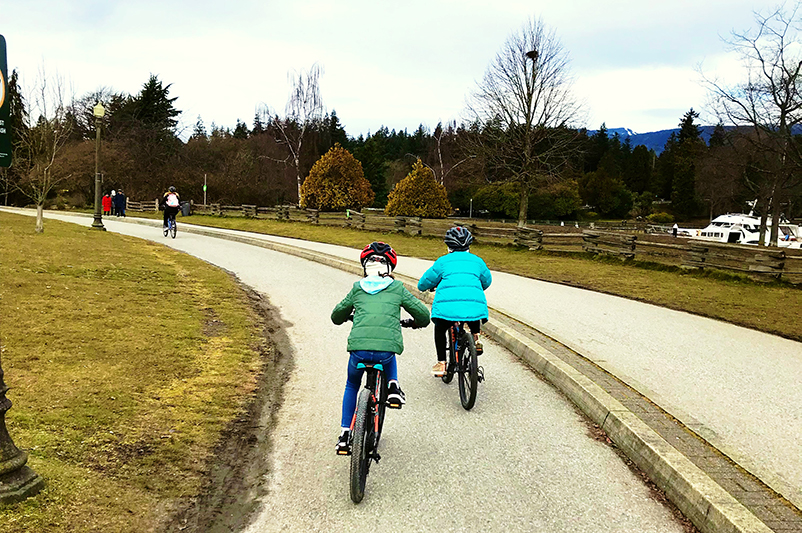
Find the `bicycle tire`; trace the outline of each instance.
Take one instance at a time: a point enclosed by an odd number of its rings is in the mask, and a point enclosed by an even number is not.
[[[170,228],[171,237],[174,239],[175,239],[177,232],[177,225],[174,219],[172,222]]]
[[[352,438],[352,449],[350,471],[350,497],[354,503],[360,503],[364,496],[364,492],[372,454],[371,443],[374,431],[371,403],[371,392],[367,389],[362,389],[358,398],[355,423]]]
[[[454,376],[456,363],[457,359],[454,350],[454,343],[455,335],[456,335],[453,324],[447,331],[447,335],[448,345],[446,351],[446,373],[441,378],[444,383],[449,384],[452,380]]]
[[[463,330],[460,341],[460,363],[458,371],[459,375],[458,381],[461,404],[465,410],[470,410],[475,404],[477,394],[478,380],[478,361],[473,336],[470,332]]]

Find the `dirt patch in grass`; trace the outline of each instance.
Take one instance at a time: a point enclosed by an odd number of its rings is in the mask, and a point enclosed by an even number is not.
[[[260,294],[243,285],[261,318],[263,335],[267,342],[264,347],[263,358],[265,365],[259,379],[257,392],[252,398],[247,410],[226,429],[214,453],[214,461],[210,464],[203,489],[199,495],[190,499],[182,510],[174,514],[164,525],[165,532],[179,530],[191,533],[209,533],[238,531],[246,527],[257,510],[260,498],[266,494],[264,476],[271,470],[270,459],[273,441],[272,429],[275,425],[276,417],[283,400],[283,385],[289,378],[292,367],[291,346],[278,312]]]

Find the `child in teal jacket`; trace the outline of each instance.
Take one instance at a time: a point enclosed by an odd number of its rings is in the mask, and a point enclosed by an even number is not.
[[[419,280],[418,289],[422,291],[437,288],[431,314],[435,329],[435,344],[437,355],[437,362],[432,369],[432,373],[436,378],[446,373],[446,334],[452,322],[467,322],[476,340],[480,331],[480,321],[488,319],[488,308],[484,292],[492,283],[492,276],[484,261],[478,256],[471,254],[469,250],[473,237],[467,228],[457,226],[447,230],[444,241],[448,247],[449,253],[439,258],[424,274]],[[481,344],[477,342],[477,352],[481,354]]]

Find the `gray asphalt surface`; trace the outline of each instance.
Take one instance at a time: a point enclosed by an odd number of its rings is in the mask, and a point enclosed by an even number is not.
[[[434,361],[432,330],[405,330],[406,351],[399,357],[400,381],[407,394],[407,405],[402,411],[389,411],[382,438],[382,462],[371,470],[365,500],[357,507],[348,499],[348,459],[334,455],[347,358],[345,350],[348,326],[333,327],[328,314],[357,278],[352,275],[298,258],[232,242],[180,232],[176,240],[162,238],[159,229],[106,219],[103,224],[112,231],[162,242],[236,273],[243,282],[266,294],[288,324],[287,333],[293,345],[295,368],[287,386],[275,433],[273,469],[266,481],[270,489],[262,512],[248,533],[276,531],[351,531],[375,528],[386,531],[479,531],[664,532],[683,531],[668,509],[653,500],[647,487],[624,464],[612,449],[590,438],[585,418],[559,393],[520,364],[513,355],[488,341],[480,361],[488,379],[480,387],[477,405],[470,413],[460,407],[456,382],[448,386],[428,375]],[[72,222],[76,218],[52,215]]]
[[[802,343],[797,342],[718,321],[626,299],[571,287],[494,272],[493,284],[486,293],[490,304],[549,335],[595,362],[629,384],[704,437],[715,446],[796,505],[802,508]],[[258,236],[269,240],[303,247],[354,260],[359,252],[344,247],[271,236]],[[418,278],[431,265],[430,261],[401,256],[397,271]],[[801,317],[788,316],[787,328],[802,329]],[[797,290],[791,296],[802,297]]]

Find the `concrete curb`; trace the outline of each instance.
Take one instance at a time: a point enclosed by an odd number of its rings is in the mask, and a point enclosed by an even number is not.
[[[491,319],[484,327],[485,332],[528,363],[565,394],[588,416],[605,431],[617,446],[663,490],[675,505],[704,533],[722,532],[772,532],[767,526],[719,485],[642,421],[634,414],[588,378],[542,347],[533,343],[515,331]]]
[[[590,379],[549,351],[502,323],[496,316],[514,320],[502,312],[491,308],[491,318],[483,327],[484,332],[531,366],[571,399],[591,420],[602,428],[616,445],[665,492],[669,499],[704,533],[771,533],[771,529],[700,469],[629,410]],[[356,261],[350,261],[320,252],[307,250],[254,237],[237,235],[186,224],[181,226],[184,232],[219,238],[256,246],[314,261],[360,276],[362,272]],[[410,291],[427,303],[432,303],[433,294],[417,291],[417,279],[403,275],[396,275]],[[157,226],[160,222],[147,219],[126,221],[140,224]]]

